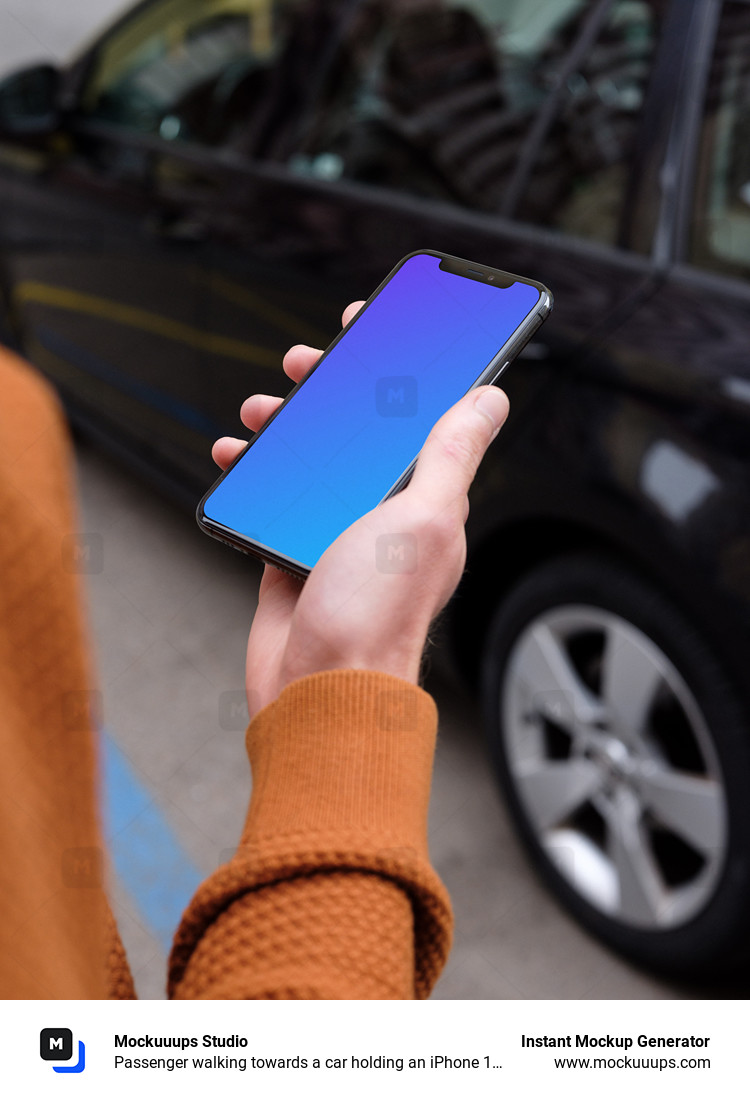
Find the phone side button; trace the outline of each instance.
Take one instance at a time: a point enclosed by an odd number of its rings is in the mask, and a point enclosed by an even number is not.
[[[489,384],[494,384],[497,380],[510,365],[510,360],[508,360],[495,372],[489,382]]]

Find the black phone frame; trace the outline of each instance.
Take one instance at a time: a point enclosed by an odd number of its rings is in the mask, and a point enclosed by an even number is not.
[[[196,509],[196,521],[203,532],[231,547],[302,579],[306,578],[311,571],[309,567],[231,529],[205,515],[205,505],[212,494],[316,370],[405,263],[416,256],[427,255],[439,258],[441,269],[469,278],[487,282],[506,289],[518,282],[533,286],[540,294],[540,300],[468,390],[496,382],[533,336],[550,314],[553,304],[553,296],[549,289],[540,282],[433,250],[424,249],[411,252],[402,258],[365,302],[361,308],[324,351],[315,365],[302,380],[292,388],[282,403],[202,497]],[[418,455],[416,455],[408,467],[379,503],[381,504],[405,487],[411,477]]]

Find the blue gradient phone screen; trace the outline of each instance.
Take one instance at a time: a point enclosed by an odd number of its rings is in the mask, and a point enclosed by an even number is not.
[[[435,421],[468,390],[539,301],[539,291],[520,281],[505,289],[440,269],[441,258],[420,253],[406,261],[275,419],[266,428],[204,504],[205,516],[310,569],[324,551],[350,524],[381,502],[420,450]]]

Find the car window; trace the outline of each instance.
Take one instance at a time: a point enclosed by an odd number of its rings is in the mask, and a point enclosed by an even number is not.
[[[575,50],[563,64],[563,85],[556,113],[539,146],[539,153],[527,177],[518,180],[519,204],[514,210],[516,218],[542,223],[575,235],[610,244],[616,244],[633,162],[636,156],[639,131],[662,22],[663,0],[615,0],[590,44],[575,58]]]
[[[712,66],[709,77],[699,154],[696,196],[690,246],[691,259],[701,267],[750,279],[750,4],[735,1],[724,5],[719,24]]]
[[[656,4],[647,0],[618,0],[604,7],[599,0],[420,0],[409,4],[372,0],[361,5],[350,23],[339,59],[329,72],[327,93],[316,104],[305,145],[295,154],[294,168],[328,179],[345,178],[425,196],[447,199],[478,210],[507,214],[609,241],[615,237],[657,32]],[[528,166],[527,178],[519,181],[519,167],[540,109],[554,96],[555,109]],[[570,66],[571,51],[588,27],[593,42],[577,64]],[[599,27],[591,22],[602,11]]]
[[[86,116],[108,121],[145,134],[157,134],[166,139],[215,144],[229,139],[245,123],[252,104],[261,100],[278,58],[291,31],[292,18],[300,3],[293,0],[161,0],[142,9],[105,39],[96,53],[93,71],[82,96],[81,107]]]

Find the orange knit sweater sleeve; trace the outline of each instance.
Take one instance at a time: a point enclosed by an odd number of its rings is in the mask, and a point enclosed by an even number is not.
[[[374,672],[337,671],[318,674],[293,684],[255,718],[247,733],[254,785],[246,826],[236,856],[202,885],[187,910],[175,939],[169,974],[170,994],[176,997],[406,997],[427,995],[446,957],[451,923],[448,899],[427,858],[425,828],[436,718],[432,699],[413,685]],[[98,707],[92,679],[76,561],[78,535],[65,426],[52,390],[22,360],[0,349],[0,571],[0,913],[0,998],[133,998],[134,991],[124,951],[106,900],[106,863],[97,808],[97,765],[93,725]]]
[[[106,864],[100,833],[95,789],[96,757],[91,715],[97,709],[81,609],[80,579],[74,564],[79,532],[71,497],[70,455],[63,418],[51,389],[18,358],[0,350],[0,692],[0,998],[103,998],[108,995],[109,954],[122,957],[108,910],[104,886]],[[119,987],[128,993],[127,970]]]
[[[451,915],[447,896],[427,857],[426,823],[436,724],[435,703],[421,688],[377,672],[342,670],[319,673],[292,684],[251,722],[246,739],[253,775],[252,798],[241,842],[235,857],[202,885],[188,909],[176,935],[170,964],[169,987],[171,996],[197,998],[406,998],[428,996],[449,950]]]

